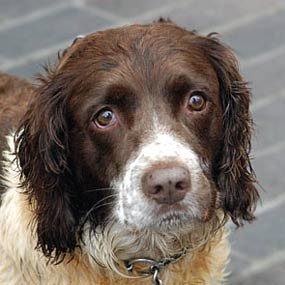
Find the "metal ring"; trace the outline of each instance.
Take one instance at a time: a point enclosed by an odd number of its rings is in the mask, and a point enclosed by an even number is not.
[[[152,281],[153,285],[162,285],[162,281],[159,277],[159,270],[157,269],[156,268],[153,274]]]
[[[144,263],[148,264],[152,266],[157,264],[157,262],[153,260],[149,259],[139,258],[141,259],[135,259],[128,262],[128,266],[133,265],[136,263]]]

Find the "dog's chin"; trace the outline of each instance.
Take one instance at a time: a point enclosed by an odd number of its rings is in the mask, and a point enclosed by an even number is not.
[[[154,216],[152,218],[149,222],[144,224],[140,223],[133,224],[131,223],[127,223],[124,225],[133,230],[144,231],[150,231],[163,233],[170,232],[187,230],[194,229],[197,223],[198,219],[193,216],[189,211],[182,210],[178,210],[174,208],[167,210],[162,209]]]
[[[150,228],[152,228],[156,230],[167,231],[182,230],[182,229],[194,227],[195,220],[193,216],[192,217],[189,213],[182,211],[169,211],[158,216],[153,222],[150,226]]]

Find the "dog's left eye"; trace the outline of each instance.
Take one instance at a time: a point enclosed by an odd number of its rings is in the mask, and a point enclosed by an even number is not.
[[[94,123],[97,128],[101,128],[101,129],[110,127],[114,125],[117,121],[115,113],[110,109],[106,108],[104,108],[97,112],[93,120]]]
[[[206,106],[206,100],[204,96],[203,97],[203,92],[197,91],[193,91],[195,92],[192,92],[188,100],[188,103],[187,108],[191,111],[202,111]]]

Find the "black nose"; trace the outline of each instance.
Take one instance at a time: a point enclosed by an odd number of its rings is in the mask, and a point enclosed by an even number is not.
[[[190,180],[190,176],[189,171],[182,167],[169,167],[167,168],[159,168],[153,169],[148,172],[143,176],[142,183],[142,188],[145,195],[153,199],[160,204],[166,204],[171,205],[176,203],[182,200],[190,189],[191,184]]]

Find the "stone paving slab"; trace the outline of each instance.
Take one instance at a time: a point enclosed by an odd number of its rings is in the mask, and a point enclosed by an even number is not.
[[[0,57],[0,65],[4,64],[6,60],[5,59],[4,57]]]
[[[98,7],[102,9],[106,10],[115,14],[119,14],[121,16],[128,18],[134,17],[150,10],[151,9],[156,9],[163,6],[173,2],[172,0],[155,0],[157,1],[149,0],[140,1],[120,0],[87,0],[86,2],[88,6],[94,7]],[[176,1],[178,7],[180,1],[182,0],[177,0],[179,1]]]
[[[48,57],[44,57],[34,60],[30,61],[23,65],[12,68],[9,69],[8,72],[15,75],[22,77],[25,77],[26,79],[34,81],[36,73],[37,74],[43,72],[43,66],[48,63],[50,62],[51,63],[56,61],[56,56],[50,56],[47,58]]]
[[[8,58],[23,56],[29,53],[33,50],[42,49],[60,42],[74,39],[79,34],[90,32],[97,30],[111,24],[111,22],[92,13],[87,10],[82,11],[74,7],[70,7],[44,17],[36,22],[38,23],[30,22],[25,24],[8,30],[0,31],[0,37],[1,41],[0,50],[0,54]]]
[[[282,121],[284,120],[285,102],[285,98],[283,97],[278,100],[271,103],[265,107],[253,112],[253,116],[255,124],[255,135],[254,144],[256,150],[265,148],[266,147],[277,142],[278,141],[285,140],[285,132],[280,129],[282,125]]]
[[[285,262],[283,262],[275,266],[270,267],[261,272],[259,272],[248,278],[237,281],[230,283],[233,285],[282,285],[285,283],[284,279],[285,273]]]
[[[282,205],[274,209],[258,216],[256,221],[250,224],[245,225],[242,229],[232,231],[231,238],[231,244],[235,251],[239,252],[248,257],[252,264],[259,261],[262,261],[263,259],[278,253],[280,249],[285,249],[285,242],[284,235],[285,237],[284,216],[284,206]],[[275,233],[278,228],[278,234]],[[284,256],[284,262],[285,260],[285,254]]]
[[[249,25],[246,25],[232,31],[225,33],[224,36],[225,41],[230,44],[241,58],[248,58],[277,47],[285,44],[285,7],[282,8],[271,15],[265,16],[258,19]]]
[[[61,3],[65,2],[62,0],[1,0],[0,5],[0,26],[8,20],[18,19],[17,18],[17,17],[32,13],[36,11],[44,9],[51,6],[52,5]]]
[[[258,175],[258,179],[260,184],[263,188],[261,192],[263,203],[270,201],[277,197],[280,197],[285,194],[284,187],[284,178],[285,160],[283,155],[280,155],[279,150],[278,152],[262,157],[257,157],[254,161],[253,165],[255,170]],[[285,152],[285,147],[284,147],[282,152]],[[285,145],[285,141],[284,144]]]
[[[266,97],[269,97],[285,89],[284,83],[285,65],[285,45],[280,47],[283,48],[284,46],[284,52],[282,48],[276,57],[273,52],[264,58],[261,58],[259,63],[254,64],[250,66],[245,64],[247,63],[246,60],[242,66],[241,64],[241,70],[247,81],[249,81],[254,94],[253,98],[253,102],[257,101]]]
[[[205,30],[208,32],[222,32],[214,29],[229,22],[230,23],[242,17],[246,17],[252,13],[256,14],[267,9],[280,6],[280,1],[276,0],[242,0],[238,1],[234,0],[212,0],[209,4],[209,1],[193,0],[191,1],[186,1],[181,5],[177,5],[172,11],[165,13],[160,13],[158,16],[168,17],[175,22],[192,30],[196,30],[201,33]],[[222,9],[217,9],[217,7],[222,7]]]
[[[230,263],[228,267],[227,271],[229,274],[228,278],[227,279],[229,284],[234,285],[233,280],[239,276],[240,272],[244,272],[251,264],[250,258],[247,257],[249,256],[244,256],[238,252],[234,250],[233,246],[230,258]]]

